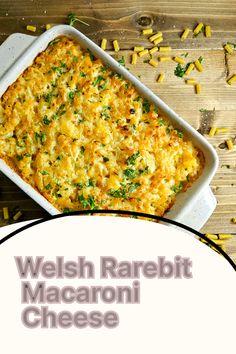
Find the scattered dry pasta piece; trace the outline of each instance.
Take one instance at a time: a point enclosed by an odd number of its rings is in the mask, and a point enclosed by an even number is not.
[[[236,75],[234,75],[229,79],[228,78],[227,82],[229,85],[233,84],[236,80]]]
[[[168,52],[172,50],[170,46],[160,46],[159,49],[160,52]]]
[[[150,50],[146,49],[141,51],[137,54],[141,57],[143,57],[143,56],[148,54],[150,52],[148,51]]]
[[[155,34],[150,37],[149,36],[149,41],[152,42],[153,42],[158,38],[162,37],[162,32],[159,32]]]
[[[101,48],[104,50],[106,50],[107,44],[107,39],[105,38],[103,38],[101,42]]]
[[[8,220],[9,218],[9,212],[8,207],[3,207],[3,216],[4,220]]]
[[[216,245],[221,246],[222,246],[226,243],[224,242],[226,241],[218,239],[213,241]]]
[[[230,240],[232,237],[232,235],[230,234],[220,234],[218,235],[220,240]]]
[[[143,29],[142,34],[144,35],[148,35],[153,33],[153,29],[151,28],[147,28],[149,29]]]
[[[164,73],[160,73],[157,79],[157,83],[159,83],[163,82],[165,78],[165,74]]]
[[[156,45],[162,42],[163,41],[163,37],[161,37],[157,38],[156,41],[155,39],[153,43],[155,44],[153,45]]]
[[[217,128],[215,127],[211,127],[211,128],[208,134],[210,136],[214,136],[216,132]]]
[[[186,28],[183,32],[181,36],[181,41],[187,40],[186,39],[188,36],[190,32],[190,29],[188,28]]]
[[[131,59],[131,63],[132,65],[136,65],[137,61],[137,53],[133,53]]]
[[[158,65],[158,62],[156,60],[152,59],[150,59],[149,62],[149,64],[155,67],[159,66]]]
[[[202,65],[198,59],[194,62],[194,64],[195,66],[198,71],[201,72],[203,71],[203,69]]]
[[[142,46],[135,46],[134,49],[135,52],[139,52],[144,50],[144,47]]]
[[[194,64],[192,63],[190,63],[187,68],[185,72],[186,77],[187,76],[191,73],[194,68]]]
[[[160,62],[164,62],[172,60],[171,59],[171,57],[169,56],[160,56],[159,59]]]
[[[173,60],[178,63],[180,64],[184,64],[185,62],[186,61],[182,58],[180,57],[173,57]]]
[[[196,94],[200,94],[202,90],[202,88],[200,84],[196,84],[195,86],[195,90]]]
[[[228,128],[217,128],[216,131],[215,135],[224,133],[228,132]]]
[[[202,30],[204,25],[203,24],[202,22],[198,24],[195,28],[193,32],[194,32],[194,35],[198,35]]]
[[[116,53],[117,52],[121,49],[120,48],[117,40],[114,40],[113,42],[113,46]]]
[[[13,216],[13,220],[16,221],[22,216],[22,212],[20,211],[19,211]]]
[[[231,219],[232,222],[236,224],[236,217],[235,217]]]
[[[185,82],[186,84],[191,85],[195,85],[197,83],[195,79],[187,79]]]
[[[227,140],[226,141],[226,145],[227,143],[228,150],[233,150],[234,146],[232,141],[233,140],[229,139]]]
[[[219,237],[215,234],[212,234],[208,233],[204,235],[206,236],[206,237],[212,240],[217,240],[218,238]]]
[[[149,52],[151,55],[158,51],[158,47],[154,47],[150,49]]]
[[[205,36],[208,38],[212,37],[211,36],[211,26],[210,25],[206,25],[205,28]]]
[[[36,32],[36,28],[37,30],[36,26],[28,25],[26,27],[27,30],[32,32]]]
[[[234,50],[233,49],[229,44],[225,44],[227,45],[224,45],[224,48],[227,53],[232,54]]]
[[[48,30],[52,27],[51,24],[46,24],[45,28],[47,29],[45,30]]]

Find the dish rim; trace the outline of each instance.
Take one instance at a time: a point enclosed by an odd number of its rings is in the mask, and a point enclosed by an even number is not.
[[[30,66],[39,53],[46,49],[49,43],[57,37],[64,35],[74,39],[83,47],[89,48],[95,56],[101,59],[104,63],[109,65],[111,69],[121,74],[124,78],[132,83],[141,95],[160,108],[168,118],[177,128],[181,128],[188,139],[192,141],[194,145],[202,151],[205,159],[205,165],[201,174],[193,183],[186,192],[178,194],[175,202],[170,211],[165,213],[165,216],[177,221],[182,218],[185,213],[189,211],[196,200],[206,187],[208,187],[217,169],[219,161],[218,155],[210,143],[187,122],[182,118],[173,110],[160,98],[125,68],[114,59],[91,40],[82,33],[73,27],[66,25],[58,25],[45,32],[33,41],[20,57],[9,67],[0,79],[0,98],[10,85],[16,81],[26,68]],[[58,209],[53,206],[47,199],[29,184],[22,179],[3,159],[0,159],[0,170],[16,184],[42,207],[52,215],[62,213]]]

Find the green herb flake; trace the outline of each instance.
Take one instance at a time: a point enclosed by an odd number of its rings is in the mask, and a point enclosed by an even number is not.
[[[183,132],[181,130],[177,129],[176,130],[178,137],[183,138]]]
[[[85,149],[85,147],[83,146],[81,146],[80,151],[81,154],[84,155]]]
[[[16,155],[16,157],[17,161],[21,161],[23,158],[23,156],[21,155]]]
[[[149,113],[150,111],[150,104],[148,100],[146,99],[144,99],[142,105],[142,109],[143,113]]]
[[[43,175],[49,175],[49,173],[45,170],[39,172]]]
[[[123,187],[120,188],[116,190],[112,190],[112,189],[108,191],[108,195],[113,196],[111,197],[116,198],[127,199],[126,189]]]
[[[88,208],[92,210],[96,208],[96,206],[95,201],[93,196],[89,195],[87,199],[82,195],[81,194],[78,198],[79,201],[83,208],[86,209]]]
[[[178,63],[175,69],[174,74],[178,77],[183,77],[186,71],[186,66],[185,68],[183,67],[179,64]]]
[[[94,79],[93,85],[94,87],[100,83],[100,82],[104,80],[104,77],[100,75],[99,74],[95,80]]]
[[[134,192],[140,185],[141,187],[141,184],[136,182],[132,182],[129,186],[128,191],[130,193]]]
[[[110,161],[109,160],[109,158],[107,157],[103,157],[103,161],[106,162]]]
[[[122,58],[116,61],[120,64],[120,65],[125,66],[125,60],[123,55]]]
[[[126,168],[128,169],[124,170],[124,176],[128,179],[133,179],[137,176],[138,172],[135,170],[131,168]]]
[[[75,26],[73,25],[77,22],[79,22],[87,26],[91,26],[89,24],[79,19],[74,13],[69,13],[67,17],[68,25],[73,26]]]
[[[95,57],[89,48],[87,48],[88,53],[91,61],[94,61],[96,58]]]
[[[51,191],[52,187],[50,183],[46,185],[45,188],[45,189],[49,191],[50,189]]]
[[[134,155],[129,156],[126,162],[128,166],[129,165],[135,165],[137,159],[140,155],[140,154],[139,150],[138,152],[133,154]]]
[[[201,55],[198,59],[199,62],[202,63],[204,59]]]
[[[51,46],[54,45],[60,41],[62,40],[59,38],[57,38],[53,40],[47,45]]]
[[[43,119],[43,123],[46,125],[49,125],[51,121],[49,120],[47,115],[45,115]]]
[[[181,182],[180,181],[179,185],[175,185],[171,187],[173,188],[171,188],[176,194],[180,192],[181,191],[183,187],[183,183]]]
[[[85,73],[81,71],[80,74],[81,77],[86,77],[88,75],[86,74]]]

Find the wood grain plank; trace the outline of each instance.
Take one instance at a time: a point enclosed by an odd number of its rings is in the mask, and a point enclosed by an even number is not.
[[[79,1],[71,0],[64,2],[44,0],[14,0],[10,2],[6,0],[0,0],[0,44],[12,33],[17,32],[28,33],[25,28],[27,24],[35,24],[37,28],[36,35],[42,34],[46,23],[57,24],[66,23],[68,12],[75,12],[80,18],[89,23],[89,27],[77,23],[76,27],[98,44],[103,37],[108,38],[108,50],[112,49],[111,41],[115,38],[119,40],[122,51],[114,57],[119,58],[124,56],[128,67],[136,76],[141,75],[140,80],[158,95],[196,129],[202,132],[217,151],[220,159],[219,169],[213,180],[211,185],[218,203],[215,211],[201,232],[227,232],[236,233],[236,225],[231,223],[231,218],[236,215],[236,148],[232,151],[228,151],[224,143],[226,138],[236,138],[236,85],[230,87],[226,82],[227,78],[236,73],[236,52],[232,55],[225,55],[222,46],[228,41],[236,43],[236,2],[231,0],[198,0],[197,2],[177,0],[151,1],[136,0],[120,1],[83,0]],[[163,31],[164,38],[163,45],[171,45],[173,49],[171,55],[179,55],[188,52],[187,61],[192,61],[200,56],[204,57],[204,72],[201,74],[195,71],[191,76],[199,81],[203,87],[202,95],[195,95],[192,87],[185,85],[184,80],[174,76],[175,62],[160,63],[157,69],[152,68],[149,64],[143,62],[146,58],[140,59],[136,67],[129,65],[131,50],[135,45],[143,45],[150,48],[150,44],[145,37],[140,35],[141,29],[152,26],[155,31],[159,30]],[[17,206],[23,211],[25,220],[44,216],[48,214],[4,176],[0,173],[0,210],[5,205],[12,209]],[[200,21],[212,25],[212,38],[208,39],[201,34],[195,38],[191,35],[189,39],[184,42],[180,42],[180,34],[185,27],[193,28]],[[211,125],[228,128],[228,132],[211,138],[206,135]],[[236,237],[227,243],[227,250],[236,262]],[[156,84],[156,79],[160,71],[166,72],[166,80],[161,84]]]

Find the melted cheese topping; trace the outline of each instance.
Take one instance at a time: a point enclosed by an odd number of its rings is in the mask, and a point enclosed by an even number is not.
[[[2,96],[0,104],[0,155],[22,178],[43,195],[57,208],[62,211],[99,208],[104,209],[119,209],[144,212],[162,216],[175,201],[175,196],[181,189],[185,190],[201,172],[202,164],[199,151],[184,137],[182,132],[174,128],[153,105],[141,97],[133,86],[119,75],[103,65],[100,59],[96,59],[89,51],[83,49],[74,41],[66,37],[59,37],[50,44],[46,50],[37,56],[34,62]]]

